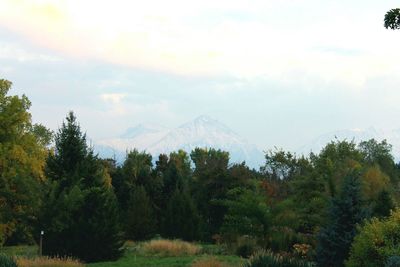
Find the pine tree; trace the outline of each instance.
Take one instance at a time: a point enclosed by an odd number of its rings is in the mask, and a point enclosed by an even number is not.
[[[119,223],[119,218],[117,202],[115,195],[111,188],[99,187],[92,187],[87,193],[81,209],[82,215],[78,224],[80,230],[80,234],[82,234],[76,255],[87,262],[106,260],[116,260],[121,253],[120,249],[123,244]]]
[[[333,199],[331,205],[329,212],[329,222],[320,232],[318,238],[317,255],[316,259],[319,266],[328,267],[335,267],[344,266],[344,262],[348,257],[351,244],[356,233],[356,225],[361,222],[364,216],[362,205],[360,182],[357,175],[350,175],[344,179],[340,194]]]
[[[137,186],[132,192],[130,198],[128,202],[127,210],[125,214],[125,222],[126,238],[133,240],[144,240],[152,237],[155,232],[156,228],[156,222],[151,201],[146,192],[143,186]]]
[[[199,229],[200,221],[195,206],[191,197],[186,193],[176,190],[168,202],[165,216],[164,227],[164,236],[171,238],[179,238],[184,240],[191,241],[195,240],[199,238]]]
[[[47,189],[47,195],[41,216],[41,227],[45,232],[45,239],[42,252],[47,255],[68,256],[76,257],[87,262],[116,259],[121,253],[122,241],[120,231],[117,202],[111,184],[110,177],[99,159],[93,154],[93,150],[87,146],[85,134],[82,133],[74,115],[71,111],[67,118],[67,122],[62,125],[55,138],[55,153],[49,156],[47,163],[47,174],[48,178]]]

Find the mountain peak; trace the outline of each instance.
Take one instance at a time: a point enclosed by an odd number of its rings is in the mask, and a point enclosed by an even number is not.
[[[201,115],[193,120],[185,123],[178,128],[179,129],[186,129],[191,131],[200,132],[216,132],[228,134],[237,136],[237,134],[232,130],[224,124],[213,118],[207,115]]]
[[[264,155],[257,147],[249,143],[243,138],[219,121],[207,115],[202,115],[174,129],[167,129],[156,125],[140,124],[127,130],[122,137],[99,141],[101,148],[104,153],[99,153],[105,156],[108,152],[108,156],[115,149],[119,151],[122,160],[127,150],[135,148],[149,152],[155,157],[162,153],[168,153],[182,149],[188,153],[198,147],[219,149],[230,152],[231,161],[237,163],[245,161],[252,167],[257,168],[263,163]]]

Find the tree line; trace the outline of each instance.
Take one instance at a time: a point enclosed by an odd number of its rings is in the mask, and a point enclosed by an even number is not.
[[[229,152],[208,148],[196,148],[189,154],[182,150],[160,155],[154,160],[150,154],[136,150],[128,151],[124,162],[119,164],[113,159],[101,159],[94,153],[73,112],[69,113],[55,134],[42,125],[32,124],[29,108],[31,104],[26,96],[10,95],[11,82],[0,79],[0,245],[33,244],[38,242],[40,230],[44,231],[43,253],[47,255],[60,255],[76,257],[86,262],[118,259],[122,255],[124,240],[143,240],[159,237],[223,244],[245,258],[261,248],[316,262],[320,266],[349,266],[358,259],[354,253],[362,253],[352,241],[364,242],[362,227],[371,228],[370,223],[379,224],[390,217],[400,198],[400,165],[396,164],[391,153],[391,145],[384,141],[369,140],[357,144],[352,141],[334,140],[326,145],[320,153],[299,156],[287,151],[277,150],[266,152],[265,163],[259,170],[251,169],[244,163],[229,163]]]

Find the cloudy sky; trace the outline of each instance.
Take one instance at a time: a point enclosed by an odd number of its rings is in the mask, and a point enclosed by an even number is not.
[[[265,149],[275,145],[294,150],[320,134],[340,129],[373,127],[389,129],[400,128],[400,31],[386,30],[383,26],[383,16],[389,9],[398,7],[398,1],[386,0],[204,0],[200,1],[180,0],[158,1],[99,0],[0,0],[0,77],[14,82],[13,94],[25,93],[31,100],[33,119],[56,130],[69,110],[75,111],[82,126],[93,140],[120,135],[127,128],[143,122],[156,123],[171,127],[177,126],[202,114],[206,114],[224,123],[253,143]]]

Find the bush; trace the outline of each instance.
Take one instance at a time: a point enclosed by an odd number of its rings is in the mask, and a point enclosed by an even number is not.
[[[191,244],[191,243],[179,240],[168,240],[162,239],[160,240],[152,240],[148,242],[144,243],[142,248],[144,252],[151,254],[155,254],[165,256],[176,256],[191,255],[195,255],[199,253],[202,249],[197,245]]]
[[[236,255],[240,256],[244,258],[248,258],[258,250],[261,248],[257,245],[257,244],[256,240],[252,238],[244,236],[239,238],[238,238],[236,246]]]
[[[19,258],[17,259],[18,267],[83,267],[84,265],[78,261],[70,258],[54,258],[42,257],[40,258],[29,259],[23,258]]]
[[[386,262],[385,267],[400,267],[400,256],[391,256],[391,258],[390,256]]]
[[[394,256],[400,255],[400,210],[393,212],[389,218],[381,220],[375,218],[368,222],[362,227],[359,230],[359,234],[356,236],[352,245],[349,259],[346,263],[346,267],[366,266],[364,267],[373,266],[397,266],[393,265],[396,259]]]
[[[280,256],[281,255],[276,255],[269,251],[260,251],[256,253],[242,266],[245,267],[311,267],[315,266],[314,264],[304,261],[293,258]]]
[[[289,251],[293,246],[294,245],[300,243],[307,243],[308,241],[304,236],[298,233],[297,233],[292,229],[288,227],[272,227],[269,236],[269,242],[268,247],[272,249],[274,251],[285,251],[289,252]]]
[[[14,259],[14,258],[8,256],[3,254],[0,254],[0,266],[3,267],[16,267],[18,266],[15,260]]]

